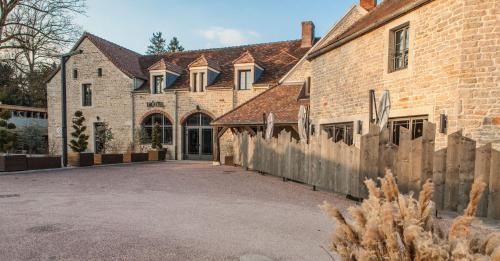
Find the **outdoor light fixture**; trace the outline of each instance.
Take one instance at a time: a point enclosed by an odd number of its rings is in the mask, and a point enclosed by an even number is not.
[[[196,110],[200,111],[201,109],[199,105],[196,105]]]
[[[445,134],[447,131],[447,116],[443,113],[441,113],[440,116],[440,123],[439,132],[443,134]]]
[[[61,67],[61,104],[62,134],[62,161],[63,167],[66,167],[68,162],[67,155],[68,154],[67,147],[67,115],[66,106],[67,108],[66,99],[66,67],[65,65],[66,59],[72,56],[83,53],[83,50],[75,50],[60,56],[61,62],[60,69]]]

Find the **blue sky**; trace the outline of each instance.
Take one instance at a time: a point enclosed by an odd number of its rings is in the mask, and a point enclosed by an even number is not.
[[[88,8],[87,15],[78,17],[76,22],[85,30],[140,53],[144,53],[153,32],[161,31],[166,39],[176,36],[186,49],[210,48],[246,44],[296,39],[300,38],[300,21],[311,20],[316,24],[316,35],[321,36],[353,5],[359,0],[303,0],[299,1],[271,0],[255,0],[251,1],[229,0],[113,0],[87,0]]]

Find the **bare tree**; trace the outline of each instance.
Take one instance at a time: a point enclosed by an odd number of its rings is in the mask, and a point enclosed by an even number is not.
[[[3,32],[0,39],[0,49],[10,49],[9,58],[23,74],[33,73],[39,66],[47,66],[53,63],[55,57],[72,43],[76,40],[81,31],[79,27],[73,23],[75,14],[80,14],[84,12],[85,4],[85,0],[0,0],[6,3],[5,6],[10,8],[5,8],[6,12],[0,12],[0,15],[4,16],[5,23],[0,23],[0,32]],[[17,2],[17,5],[12,9],[8,2]]]

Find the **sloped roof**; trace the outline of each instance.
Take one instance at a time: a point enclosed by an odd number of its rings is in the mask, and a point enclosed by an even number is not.
[[[165,59],[160,59],[160,60],[152,65],[148,68],[149,71],[154,70],[167,70],[171,71],[175,73],[181,74],[183,71],[184,70],[180,67],[176,65],[166,61]]]
[[[188,65],[188,68],[195,67],[207,66],[218,71],[220,71],[220,67],[217,61],[211,58],[207,58],[205,55],[201,55],[200,57]]]
[[[210,49],[188,51],[172,53],[165,53],[161,55],[152,55],[142,56],[140,59],[141,67],[147,68],[160,59],[164,59],[169,62],[177,65],[184,69],[184,72],[170,88],[175,89],[189,89],[189,65],[199,58],[203,55],[208,61],[212,60],[217,62],[220,67],[220,73],[214,83],[207,88],[232,87],[234,84],[234,61],[247,51],[251,52],[254,58],[259,61],[259,65],[265,69],[259,79],[255,84],[276,85],[281,77],[285,75],[307,52],[310,48],[301,48],[301,40],[291,40],[287,41],[258,44],[230,47]],[[149,91],[148,85],[146,84],[137,91]]]
[[[356,22],[348,29],[343,33],[334,38],[325,44],[320,48],[311,52],[308,56],[308,59],[312,59],[331,49],[335,49],[335,46],[345,41],[350,37],[358,37],[373,30],[380,27],[394,19],[411,11],[423,5],[433,1],[434,0],[385,0],[374,9],[369,12],[363,17]]]
[[[259,61],[259,65],[266,69],[255,84],[271,85],[276,85],[281,77],[285,75],[307,52],[311,48],[301,48],[301,40],[293,40],[277,42],[219,48],[187,51],[172,53],[166,53],[158,55],[142,55],[94,35],[86,32],[75,45],[72,50],[76,50],[80,44],[84,39],[88,39],[119,69],[128,76],[132,78],[139,78],[145,80],[144,84],[135,91],[146,92],[150,91],[148,84],[150,67],[161,60],[167,65],[171,64],[177,66],[177,70],[182,72],[176,81],[170,88],[175,89],[189,89],[189,65],[200,58],[210,66],[219,67],[214,69],[221,71],[214,83],[207,88],[228,87],[234,86],[234,61],[247,51],[251,53],[255,60]],[[48,81],[59,71],[59,67],[49,76]]]
[[[139,62],[140,54],[111,42],[87,32],[85,32],[80,38],[77,42],[72,49],[72,51],[76,50],[83,40],[86,39],[90,40],[117,68],[129,77],[134,78],[148,79],[146,75],[141,67]],[[48,82],[60,70],[60,66],[51,74],[50,74],[47,80]]]
[[[273,112],[275,115],[275,123],[282,124],[297,123],[300,105],[306,105],[310,102],[307,100],[299,99],[302,93],[303,85],[301,84],[293,84],[291,85],[279,85],[271,88],[265,91],[218,118],[213,121],[212,125],[246,125],[263,124],[263,113]]]

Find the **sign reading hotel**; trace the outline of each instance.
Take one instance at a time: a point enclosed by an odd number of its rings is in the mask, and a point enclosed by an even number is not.
[[[147,102],[147,107],[151,108],[152,107],[165,107],[164,103],[159,101],[149,101],[151,102]]]

